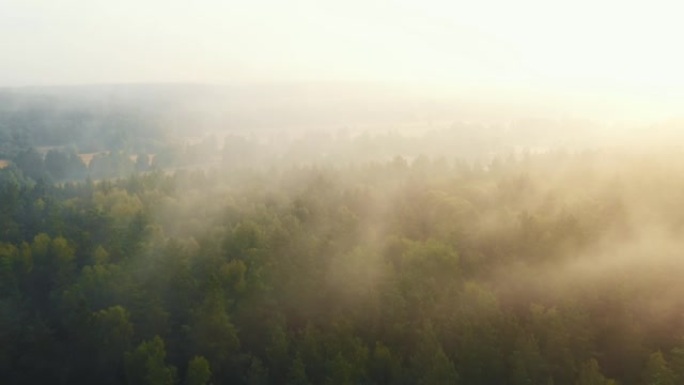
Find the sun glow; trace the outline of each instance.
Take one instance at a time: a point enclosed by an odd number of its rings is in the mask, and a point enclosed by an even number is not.
[[[680,20],[684,6],[672,1],[631,2],[610,0],[561,2],[523,0],[514,2],[499,0],[467,1],[427,0],[352,0],[341,2],[256,0],[252,2],[203,0],[189,7],[187,2],[154,0],[109,2],[102,0],[66,0],[58,5],[46,0],[10,1],[0,11],[0,45],[5,55],[0,66],[0,86],[138,82],[186,82],[221,83],[240,81],[371,81],[412,83],[450,89],[481,91],[493,93],[578,95],[586,100],[632,98],[631,106],[652,104],[675,112],[684,94],[684,56],[678,47],[684,28]]]

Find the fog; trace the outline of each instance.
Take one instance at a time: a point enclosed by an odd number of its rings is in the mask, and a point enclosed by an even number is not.
[[[0,377],[9,384],[392,384],[488,384],[669,385],[684,383],[684,258],[684,144],[684,58],[677,48],[684,31],[681,5],[671,2],[578,1],[562,5],[533,0],[464,2],[431,1],[201,1],[0,0]]]
[[[492,0],[467,5],[435,0],[417,3],[408,1],[348,1],[340,4],[301,0],[286,3],[268,0],[249,2],[204,0],[192,5],[179,1],[96,1],[70,0],[57,4],[44,0],[6,0],[0,10],[0,43],[3,47],[3,59],[0,65],[0,86],[11,87],[60,85],[180,83],[227,85],[237,83],[378,82],[402,87],[401,96],[447,95],[452,98],[493,101],[508,104],[549,108],[574,116],[599,115],[614,120],[668,119],[677,114],[684,88],[683,59],[676,47],[683,32],[677,16],[682,11],[679,3],[666,1],[644,4],[613,1],[582,1],[561,5],[529,0],[514,3]]]

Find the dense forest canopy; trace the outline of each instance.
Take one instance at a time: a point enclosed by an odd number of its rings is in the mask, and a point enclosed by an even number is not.
[[[674,384],[684,382],[684,339],[682,236],[684,229],[682,203],[684,160],[676,149],[641,150],[619,147],[585,150],[535,147],[536,143],[509,143],[505,132],[483,125],[461,123],[411,136],[399,133],[312,133],[280,143],[231,132],[220,144],[212,137],[193,144],[168,143],[160,136],[158,147],[122,148],[110,141],[86,163],[79,143],[45,143],[37,115],[27,115],[32,130],[25,129],[18,113],[0,114],[12,142],[8,166],[0,170],[0,370],[4,383],[217,384]],[[44,152],[38,144],[60,145]],[[107,124],[93,126],[107,131]]]

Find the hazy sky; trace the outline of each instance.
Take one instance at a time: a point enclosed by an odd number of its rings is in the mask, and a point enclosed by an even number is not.
[[[545,87],[563,90],[585,89],[638,90],[669,99],[684,95],[684,60],[680,39],[684,37],[683,6],[664,1],[585,1],[405,0],[284,1],[268,0],[237,1],[201,0],[0,0],[0,86],[138,82],[213,82],[291,80],[368,80],[511,89]]]

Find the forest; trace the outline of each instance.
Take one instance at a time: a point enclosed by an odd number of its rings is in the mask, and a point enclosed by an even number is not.
[[[0,385],[684,385],[684,56],[682,49],[684,1],[396,0],[223,0],[0,0]]]
[[[10,165],[0,170],[0,375],[2,384],[445,384],[576,384],[666,385],[684,383],[684,305],[683,258],[684,212],[682,208],[684,161],[676,148],[647,152],[619,148],[509,152],[484,160],[432,152],[417,156],[385,156],[412,142],[419,147],[435,133],[417,139],[382,136],[330,140],[326,158],[295,150],[316,147],[300,141],[292,152],[268,153],[266,145],[235,136],[226,139],[224,147],[196,147],[197,153],[216,152],[219,162],[198,167],[191,146],[180,147],[174,164],[131,160],[136,148],[101,153],[107,167],[87,166],[73,148],[42,153],[29,146],[13,152]]]

